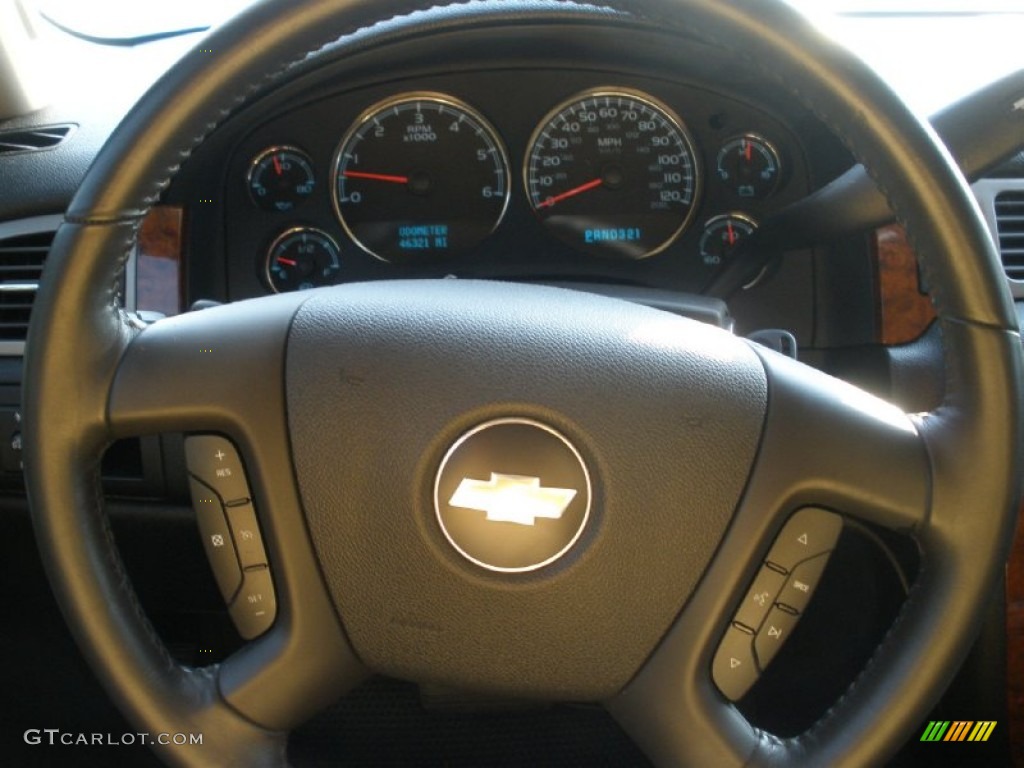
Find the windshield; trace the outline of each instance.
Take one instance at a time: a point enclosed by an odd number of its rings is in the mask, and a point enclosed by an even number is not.
[[[255,0],[178,0],[174,3],[155,4],[129,0],[93,0],[84,3],[79,0],[21,0],[28,5],[33,3],[45,17],[65,28],[86,36],[114,40],[208,28],[250,5]],[[906,16],[962,14],[1024,14],[1024,0],[1004,0],[1000,3],[965,0],[829,0],[788,0],[791,4],[812,16]]]
[[[1024,0],[810,0],[789,0],[830,35],[865,58],[915,109],[929,114],[1005,74],[1024,68]],[[15,0],[27,6],[33,4],[50,25],[81,40],[111,46],[137,46],[167,38],[200,33],[247,7],[254,0],[182,0],[159,4],[129,0]]]
[[[45,19],[64,31],[95,42],[111,44],[138,44],[169,36],[204,30],[217,24],[251,4],[254,0],[176,0],[172,3],[154,3],[135,0],[92,0],[85,2],[78,0],[20,0],[27,4],[33,4]]]

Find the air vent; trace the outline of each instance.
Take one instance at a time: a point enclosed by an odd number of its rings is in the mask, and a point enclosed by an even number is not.
[[[67,138],[75,126],[71,124],[48,126],[5,131],[0,131],[0,154],[31,151],[51,148],[57,146]]]
[[[995,198],[995,211],[999,246],[1005,271],[1010,278],[1017,280],[1024,280],[1024,190],[1000,192]]]
[[[12,236],[0,240],[0,341],[25,341],[32,304],[37,290],[42,268],[54,236],[53,231],[46,231]]]

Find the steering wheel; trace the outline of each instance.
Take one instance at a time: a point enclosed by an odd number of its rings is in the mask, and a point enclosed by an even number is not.
[[[603,702],[656,763],[663,765],[875,764],[898,748],[944,689],[972,642],[1007,555],[1014,521],[1020,441],[1020,338],[991,240],[961,176],[933,134],[864,65],[833,45],[788,6],[774,0],[616,0],[606,5],[627,19],[723,45],[787,87],[833,129],[872,174],[911,236],[932,288],[945,352],[944,402],[931,413],[909,416],[849,385],[713,328],[615,300],[550,288],[465,281],[371,283],[246,301],[139,326],[118,307],[118,289],[141,219],[194,148],[232,111],[328,50],[344,52],[349,35],[432,4],[403,0],[293,0],[258,4],[217,30],[170,71],[130,113],[92,165],[55,238],[33,314],[25,370],[25,467],[34,523],[50,580],[75,637],[116,703],[141,730],[204,733],[203,746],[169,746],[163,757],[182,765],[278,765],[285,762],[286,733],[371,672],[526,696]],[[103,512],[97,468],[105,446],[119,437],[162,431],[213,433],[228,436],[240,451],[256,503],[280,609],[273,628],[218,665],[193,669],[173,661],[141,610],[121,564]],[[715,649],[749,581],[787,517],[809,505],[913,535],[923,564],[902,613],[862,674],[820,722],[798,737],[782,740],[755,728],[719,693],[709,674]],[[577,458],[587,480],[569,488],[589,503],[574,539],[537,569],[480,568],[451,547],[435,515],[435,486],[469,436],[497,423],[559,438]],[[505,433],[492,432],[491,471],[499,473]]]

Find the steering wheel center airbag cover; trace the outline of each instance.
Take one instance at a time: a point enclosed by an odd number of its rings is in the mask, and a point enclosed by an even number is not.
[[[439,526],[448,542],[467,560],[487,570],[503,573],[524,573],[549,566],[565,555],[582,536],[589,518],[593,490],[585,461],[569,440],[549,426],[530,419],[505,418],[482,423],[459,438],[445,456],[438,471],[434,489],[434,506]]]
[[[466,281],[419,281],[347,286],[317,294],[296,315],[288,343],[286,375],[289,421],[297,476],[310,530],[331,594],[358,654],[373,669],[397,676],[527,695],[600,699],[615,693],[630,679],[678,614],[718,545],[743,490],[758,443],[767,403],[763,365],[744,342],[709,326],[615,300],[551,288]],[[461,557],[444,537],[434,510],[435,478],[446,454],[462,435],[485,422],[511,417],[547,424],[574,443],[590,470],[592,489],[590,519],[578,541],[558,560],[528,573],[490,573]]]

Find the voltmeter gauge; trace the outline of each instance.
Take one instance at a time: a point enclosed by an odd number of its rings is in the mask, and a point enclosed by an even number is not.
[[[310,197],[314,192],[316,181],[311,160],[304,152],[293,147],[285,146],[267,148],[252,161],[247,180],[250,195],[254,203],[264,210],[282,212],[290,211]]]
[[[341,267],[339,247],[331,237],[319,229],[304,227],[298,227],[287,230],[275,239],[268,251],[266,259],[265,276],[269,286],[276,292],[303,290],[336,283]]]
[[[742,242],[751,236],[757,228],[756,221],[743,214],[737,212],[714,217],[707,221],[700,239],[700,257],[705,266],[716,267],[725,263],[736,251]]]
[[[746,134],[729,140],[721,148],[717,157],[717,174],[720,180],[739,197],[749,199],[757,199],[766,197],[774,191],[778,184],[781,172],[781,162],[778,152],[766,139],[754,134]]]

